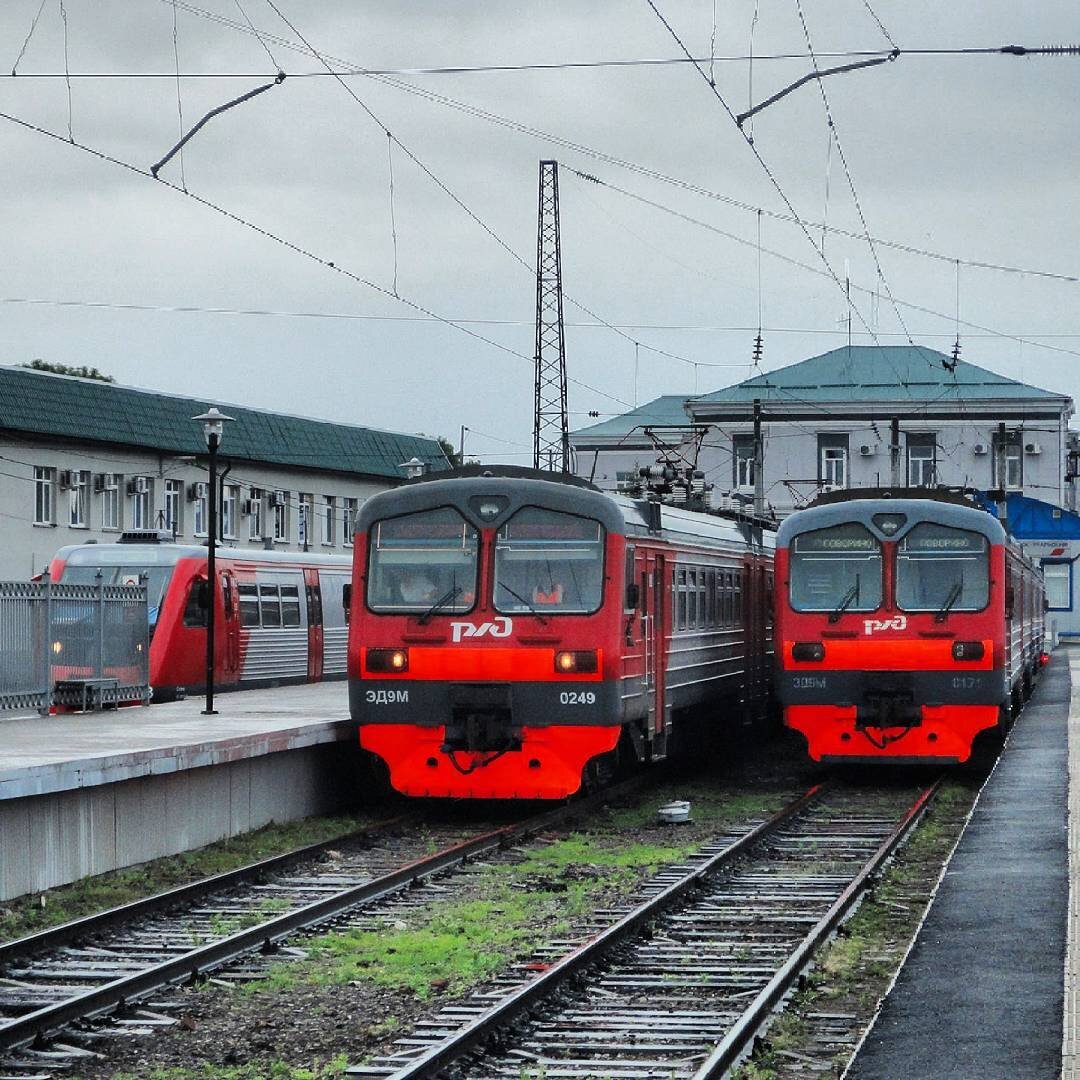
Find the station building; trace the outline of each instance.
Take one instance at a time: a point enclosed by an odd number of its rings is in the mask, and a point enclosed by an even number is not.
[[[75,543],[114,541],[127,530],[163,530],[188,543],[207,539],[209,519],[206,445],[201,425],[191,419],[214,404],[235,421],[226,425],[218,457],[222,483],[219,513],[221,544],[351,554],[355,513],[363,500],[406,479],[401,464],[415,458],[435,472],[451,466],[437,439],[252,409],[203,398],[189,398],[16,367],[0,368],[0,580],[24,580],[42,571],[59,547]]]
[[[656,463],[660,444],[678,448],[683,458],[695,462],[712,488],[714,506],[726,499],[745,504],[752,500],[755,488],[753,422],[755,402],[759,403],[763,438],[762,471],[765,511],[780,518],[810,501],[820,492],[846,488],[963,486],[1024,494],[1061,507],[1077,505],[1072,485],[1080,450],[1068,429],[1074,401],[1068,396],[1008,378],[928,348],[913,346],[847,346],[694,398],[670,394],[626,413],[570,434],[578,473],[608,490],[628,489],[639,469]]]

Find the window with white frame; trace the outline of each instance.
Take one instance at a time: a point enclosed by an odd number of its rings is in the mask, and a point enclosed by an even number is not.
[[[251,488],[249,493],[248,508],[248,539],[253,540],[261,540],[263,535],[263,492],[257,488]]]
[[[102,474],[101,489],[101,527],[105,530],[119,530],[121,526],[121,505],[120,492],[123,482],[123,474]]]
[[[738,434],[733,437],[733,484],[736,489],[743,490],[753,489],[755,482],[755,467],[754,438],[752,434]]]
[[[347,497],[342,499],[343,507],[343,544],[348,547],[353,545],[355,526],[355,520],[359,501],[355,498],[349,498]]]
[[[225,539],[236,539],[237,535],[240,489],[237,485],[225,484],[222,489],[221,520],[221,536]]]
[[[35,493],[35,512],[34,523],[40,525],[50,525],[55,524],[55,469],[51,467],[34,467]]]
[[[314,516],[314,496],[309,493],[301,493],[298,497],[298,518],[297,539],[299,544],[307,547],[312,541],[312,528]]]
[[[197,482],[190,486],[191,500],[193,507],[193,532],[196,537],[207,537],[209,533],[209,514],[208,483]]]
[[[907,438],[908,478],[908,487],[934,487],[936,483],[936,458],[937,438],[933,433],[908,433]]]
[[[333,546],[335,542],[336,500],[334,496],[324,494],[321,510],[322,527],[321,532],[321,543],[325,546]]]
[[[1054,562],[1043,561],[1042,566],[1045,583],[1045,592],[1047,605],[1050,610],[1071,610],[1072,606],[1071,596],[1072,588],[1072,564],[1066,561]]]
[[[1004,443],[1004,485],[999,474],[999,452],[1001,441],[999,434],[995,432],[992,445],[993,450],[992,463],[992,487],[1019,491],[1023,489],[1023,460],[1022,433],[1017,430],[1006,432]]]
[[[89,528],[90,471],[76,471],[71,474],[71,485],[69,489],[69,525],[74,528]]]
[[[171,532],[174,536],[182,534],[182,481],[175,479],[166,479],[164,487],[163,520],[163,528]]]
[[[146,530],[153,527],[152,514],[152,498],[153,490],[152,478],[145,476],[135,476],[129,482],[127,487],[130,504],[130,514],[131,526],[133,530]]]
[[[272,498],[273,520],[273,539],[277,542],[288,542],[289,536],[289,517],[288,513],[289,501],[289,492],[278,490],[273,493]]]
[[[848,486],[848,455],[849,451],[847,435],[818,435],[819,463],[819,485],[828,488],[844,488]]]

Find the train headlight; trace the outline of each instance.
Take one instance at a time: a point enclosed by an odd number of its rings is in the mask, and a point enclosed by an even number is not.
[[[587,651],[560,651],[555,654],[554,661],[554,668],[556,673],[563,674],[593,673],[597,672],[597,653],[591,649]]]
[[[986,650],[982,641],[955,641],[952,646],[952,657],[958,661],[977,661],[983,659]]]
[[[823,643],[819,642],[799,642],[792,645],[792,660],[799,661],[819,662],[825,659],[825,647]]]
[[[57,640],[52,643],[52,650],[55,655],[60,655],[63,649],[62,641]]]
[[[385,673],[403,673],[408,671],[409,659],[407,649],[389,648],[369,648],[366,653],[365,665],[368,672]]]

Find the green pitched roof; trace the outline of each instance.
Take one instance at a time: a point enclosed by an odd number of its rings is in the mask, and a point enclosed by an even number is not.
[[[689,426],[691,422],[684,408],[688,395],[665,395],[625,413],[611,418],[594,425],[571,432],[574,437],[617,437],[629,434],[646,426]]]
[[[450,466],[436,439],[235,406],[210,398],[188,398],[13,367],[0,367],[0,428],[10,431],[131,446],[178,454],[205,454],[205,442],[201,427],[190,419],[214,404],[236,421],[226,426],[222,449],[223,457],[285,466],[404,479],[399,464],[415,456],[438,471]]]
[[[846,346],[693,399],[691,403],[749,403],[755,400],[796,402],[895,401],[930,400],[945,402],[979,399],[1015,398],[1068,400],[1066,395],[1053,393],[994,373],[960,359],[951,372],[952,358],[933,349],[917,346]]]

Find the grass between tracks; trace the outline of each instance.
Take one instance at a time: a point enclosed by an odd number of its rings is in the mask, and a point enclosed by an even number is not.
[[[595,908],[617,902],[660,867],[679,862],[728,823],[771,812],[784,800],[776,793],[734,794],[695,782],[652,796],[645,807],[612,811],[591,821],[588,830],[576,832],[527,851],[519,861],[491,863],[477,871],[461,898],[435,901],[400,918],[386,917],[375,927],[328,934],[306,943],[308,959],[275,965],[267,977],[247,985],[243,992],[254,994],[291,990],[301,986],[331,986],[368,981],[384,987],[407,990],[423,1001],[442,991],[457,995],[506,969],[512,962],[526,957],[546,941],[563,934]],[[695,824],[688,828],[653,825],[657,806],[676,795],[693,801]]]
[[[374,822],[370,815],[322,817],[281,824],[273,823],[252,832],[186,853],[87,878],[68,885],[4,902],[0,907],[0,941],[6,941],[155,894],[173,887],[227,871],[310,844],[338,838]]]
[[[144,1075],[150,1080],[326,1080],[343,1075],[348,1066],[347,1055],[341,1054],[326,1062],[317,1062],[307,1067],[297,1067],[282,1061],[234,1066],[216,1066],[207,1064],[196,1068],[178,1068],[156,1069]],[[112,1080],[135,1080],[135,1074],[117,1072]]]
[[[872,1018],[917,929],[943,865],[956,842],[979,785],[963,778],[946,780],[917,829],[896,856],[882,878],[830,945],[821,953],[804,989],[796,994],[784,1012],[771,1024],[756,1056],[734,1073],[734,1080],[780,1080],[805,1074],[799,1070],[807,1057],[820,1060],[821,1050],[815,1042],[815,1013],[852,1016],[853,1031],[862,1031]],[[846,1051],[832,1063],[838,1075],[849,1059]]]

